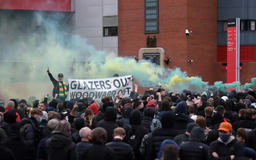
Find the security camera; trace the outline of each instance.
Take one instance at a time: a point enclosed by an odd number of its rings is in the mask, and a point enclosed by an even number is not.
[[[185,33],[187,36],[193,32],[191,31],[190,31],[187,29],[186,28]]]
[[[193,63],[193,60],[189,60],[187,61]]]

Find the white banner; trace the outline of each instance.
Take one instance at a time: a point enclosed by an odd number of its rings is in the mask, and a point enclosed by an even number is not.
[[[118,96],[121,91],[124,97],[130,96],[133,86],[132,76],[124,76],[122,77],[117,77],[102,79],[68,79],[69,87],[69,94],[68,92],[69,100],[78,98],[82,99],[88,97],[92,98],[95,97],[95,99],[99,100],[103,98],[108,96],[113,98],[113,101],[117,94]]]

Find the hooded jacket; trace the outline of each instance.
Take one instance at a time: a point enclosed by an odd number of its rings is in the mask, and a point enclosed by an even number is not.
[[[133,108],[129,106],[125,106],[122,110],[123,117],[119,120],[123,125],[123,128],[127,127],[129,124],[129,116],[130,114],[133,110]]]
[[[189,141],[184,143],[180,145],[181,149],[180,150],[180,159],[183,160],[207,160],[208,158],[208,151],[209,147],[205,144],[201,142],[203,141],[205,136],[204,137],[204,132],[202,128],[198,126],[197,126],[193,128],[189,137]]]
[[[78,157],[75,143],[74,143],[66,136],[59,133],[54,133],[51,138],[46,141],[46,145],[48,156],[48,160],[78,160]]]
[[[175,114],[176,120],[174,125],[173,128],[174,129],[179,133],[177,134],[181,134],[185,132],[188,124],[194,122],[192,119],[191,120],[187,114],[187,107],[186,102],[181,101],[183,102],[178,103],[175,109]]]
[[[244,128],[247,132],[247,133],[251,132],[255,127],[256,129],[256,123],[254,119],[248,118],[244,118],[244,120],[241,120],[236,122],[232,124],[234,130],[237,131],[237,129],[242,128]]]
[[[146,159],[148,160],[157,158],[158,153],[160,149],[162,142],[167,139],[174,139],[174,137],[178,135],[178,132],[176,131],[172,128],[175,122],[175,117],[173,113],[167,112],[166,114],[165,112],[161,118],[162,128],[156,130],[152,132],[152,136],[151,141],[148,147],[146,155]]]
[[[255,139],[256,135],[256,128],[248,134],[248,137],[246,142],[246,146],[255,150],[253,151],[256,151],[256,137]]]
[[[209,160],[223,160],[221,159],[229,160],[231,155],[234,155],[236,159],[244,156],[244,147],[242,143],[238,141],[237,141],[232,135],[227,143],[222,142],[219,137],[219,139],[211,143],[209,148],[208,157],[209,155]],[[214,152],[216,152],[218,154],[219,158],[215,158],[212,154]]]
[[[19,122],[20,121],[20,117],[16,110],[13,109],[16,113],[16,122]],[[7,106],[4,113],[6,113],[10,110],[12,110],[12,108],[13,107],[9,107]]]
[[[96,127],[100,127],[104,128],[107,132],[107,142],[111,142],[113,138],[113,133],[114,129],[118,127],[118,125],[116,123],[117,114],[115,109],[112,107],[108,107],[106,110],[105,115],[105,119],[99,122],[96,126]]]

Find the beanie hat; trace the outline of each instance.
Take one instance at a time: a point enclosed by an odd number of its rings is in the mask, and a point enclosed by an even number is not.
[[[198,126],[198,124],[194,123],[189,123],[187,126],[186,132],[191,133],[192,129],[196,126]]]
[[[142,120],[142,116],[140,112],[137,110],[135,110],[131,112],[129,116],[129,121],[130,125],[141,125]]]
[[[133,108],[129,106],[125,106],[122,110],[123,116],[125,118],[129,118],[130,113],[133,111]]]
[[[78,106],[77,110],[78,112],[82,112],[83,110],[83,103],[82,102],[78,102],[77,105]]]
[[[226,131],[224,132],[232,131],[232,125],[228,122],[222,122],[220,125],[218,130],[221,131]]]
[[[248,102],[248,107],[253,103],[248,99],[244,99],[243,102],[243,103]]]
[[[103,110],[104,114],[107,108],[108,107],[113,107],[114,105],[114,103],[112,102],[105,102],[103,105]]]
[[[66,108],[72,110],[75,103],[72,101],[68,101],[70,102],[67,102]]]
[[[204,132],[204,130],[199,126],[195,126],[192,130],[190,135],[189,138],[190,141],[203,141],[205,137]]]
[[[184,102],[179,102],[176,107],[175,110],[175,114],[179,114],[178,115],[182,114],[186,114],[187,112],[187,107],[186,102],[182,101]]]
[[[163,114],[161,118],[162,129],[163,128],[172,128],[174,124],[176,119],[174,114],[170,112],[167,112]]]
[[[122,100],[122,106],[125,106],[125,104],[132,103],[131,99],[128,97],[124,97]]]
[[[54,98],[49,104],[50,107],[57,108],[57,104],[58,104],[56,100]]]
[[[80,117],[76,119],[75,122],[75,126],[78,131],[85,126],[85,123],[83,118],[81,117]]]
[[[94,116],[98,114],[99,110],[98,106],[94,103],[90,105],[89,109],[91,109],[93,111],[94,115]]]
[[[150,100],[147,104],[146,107],[148,107],[155,108],[156,106],[154,100]]]

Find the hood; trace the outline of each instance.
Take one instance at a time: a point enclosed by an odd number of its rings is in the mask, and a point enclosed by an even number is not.
[[[163,128],[172,128],[174,124],[176,119],[174,114],[170,112],[167,112],[163,114],[161,118],[162,129]]]
[[[124,107],[122,111],[124,119],[125,118],[129,118],[130,113],[133,111],[133,108],[129,106],[125,106],[127,107]]]
[[[16,111],[13,109],[9,109],[11,108],[6,107],[6,112],[4,114],[4,121],[9,124],[15,123],[16,122],[17,114],[16,116]]]
[[[146,107],[148,107],[155,108],[156,106],[154,100],[150,100],[147,104]]]
[[[117,114],[115,108],[111,107],[108,107],[105,112],[105,121],[110,121],[115,122],[117,118]]]
[[[154,108],[146,108],[144,111],[144,116],[146,117],[155,118],[153,117],[157,114],[157,110]]]
[[[104,113],[108,107],[113,107],[114,105],[114,103],[112,102],[105,102],[103,105],[103,109],[102,107],[103,111],[102,109],[103,113]]]
[[[78,108],[77,107],[77,112],[82,112],[83,110],[83,103],[82,102],[78,102],[77,104]]]
[[[89,109],[91,109],[93,111],[94,115],[94,116],[98,114],[99,110],[98,106],[94,103],[90,105]]]
[[[234,140],[235,140],[235,137],[233,136],[231,136],[227,142],[223,142],[220,138],[219,136],[218,141],[225,144],[226,145],[230,143]]]
[[[193,128],[189,137],[190,142],[191,141],[195,141],[199,142],[203,141],[205,137],[204,132],[204,131],[201,127],[197,126],[193,127]]]
[[[59,148],[63,148],[71,144],[72,142],[69,138],[63,135],[59,134],[56,134],[56,133],[51,137],[50,141],[51,139],[51,147],[61,149]]]
[[[49,103],[49,106],[55,108],[56,110],[58,102],[54,99]]]
[[[33,117],[30,118],[23,118],[20,123],[21,126],[23,126],[27,124],[31,124],[35,129],[38,124],[37,120]]]
[[[182,114],[184,115],[175,115],[176,121],[188,121],[190,119],[188,115]]]
[[[211,125],[213,126],[220,123],[224,122],[222,115],[218,113],[215,113],[212,118],[211,121]]]
[[[72,110],[75,103],[73,101],[69,101],[68,103],[67,101],[66,108]]]
[[[183,102],[179,102],[176,107],[175,110],[175,114],[179,115],[182,114],[187,114],[187,107],[186,102],[182,101]]]
[[[132,111],[129,117],[130,126],[131,125],[141,125],[142,120],[142,116],[140,112],[137,110],[133,110],[135,111]]]

